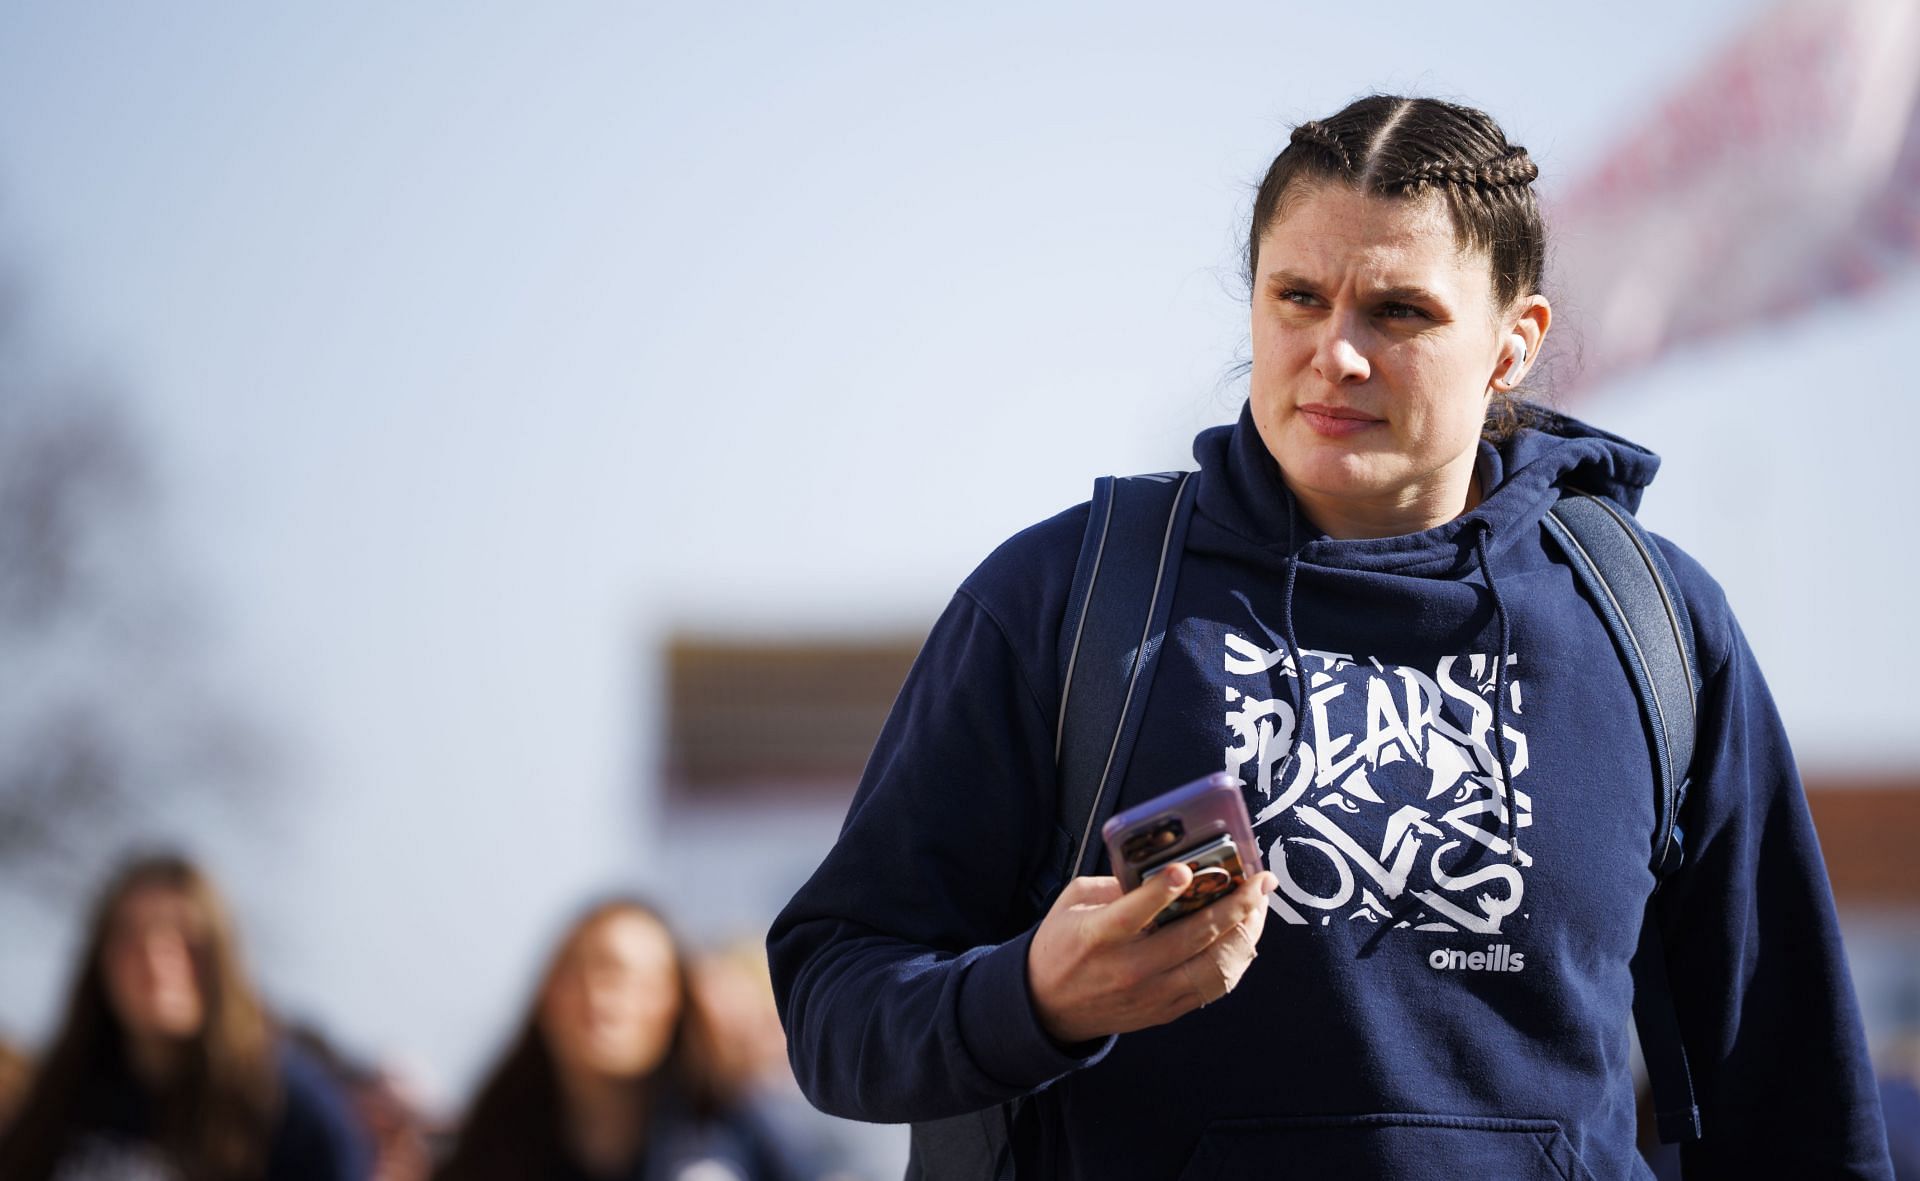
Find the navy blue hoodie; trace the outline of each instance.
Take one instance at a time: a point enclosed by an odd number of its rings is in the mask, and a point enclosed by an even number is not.
[[[1420,534],[1373,540],[1328,540],[1301,516],[1249,415],[1197,437],[1198,495],[1165,647],[1119,802],[1123,808],[1222,767],[1240,777],[1266,864],[1280,879],[1255,962],[1230,996],[1163,1026],[1075,1047],[1056,1044],[1037,1023],[1024,969],[1036,916],[1025,901],[1054,829],[1058,635],[1088,508],[1071,509],[1008,540],[967,579],[931,633],[877,744],[836,846],[774,924],[769,943],[776,990],[801,1086],[824,1111],[876,1122],[942,1118],[1028,1095],[1021,1175],[1050,1178],[1379,1177],[1625,1178],[1649,1176],[1635,1153],[1629,965],[1653,888],[1654,775],[1635,697],[1605,629],[1539,524],[1564,485],[1595,491],[1634,509],[1659,463],[1651,453],[1565,418],[1480,451],[1481,505]],[[1686,862],[1661,890],[1660,915],[1706,1134],[1688,1153],[1689,1177],[1890,1176],[1880,1113],[1819,849],[1782,725],[1720,587],[1686,554],[1664,545],[1692,612],[1705,682],[1685,829]]]

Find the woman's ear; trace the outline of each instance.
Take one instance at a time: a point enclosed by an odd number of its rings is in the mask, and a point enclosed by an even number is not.
[[[1522,380],[1530,362],[1537,361],[1543,342],[1552,320],[1550,304],[1544,296],[1535,294],[1522,301],[1511,324],[1504,353],[1490,383],[1494,389],[1504,392],[1515,388]]]

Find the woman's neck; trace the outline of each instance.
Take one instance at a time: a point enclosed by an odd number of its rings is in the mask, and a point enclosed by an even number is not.
[[[1465,473],[1464,486],[1454,484],[1421,494],[1384,502],[1359,502],[1328,496],[1288,483],[1304,517],[1325,536],[1338,541],[1399,536],[1422,532],[1441,525],[1477,508],[1483,499],[1480,473],[1477,464]]]
[[[612,1176],[626,1172],[637,1161],[645,1147],[647,1130],[646,1101],[647,1087],[645,1081],[560,1071],[559,1078],[562,1103],[562,1131],[572,1155],[593,1174]]]

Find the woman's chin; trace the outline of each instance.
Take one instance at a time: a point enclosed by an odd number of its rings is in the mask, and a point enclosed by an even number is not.
[[[1371,457],[1344,450],[1335,452],[1330,449],[1317,448],[1301,456],[1292,464],[1283,461],[1281,465],[1287,484],[1298,496],[1361,503],[1374,501],[1389,493],[1392,483],[1389,474],[1379,470],[1380,465]]]

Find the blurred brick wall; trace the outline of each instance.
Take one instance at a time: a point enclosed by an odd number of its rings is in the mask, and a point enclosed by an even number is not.
[[[773,640],[675,636],[666,646],[666,707],[663,778],[669,803],[740,801],[762,795],[808,800],[843,811],[924,637],[923,633],[895,636]]]
[[[1807,795],[1838,906],[1848,907],[1920,906],[1920,774],[1846,778],[1809,776]]]

